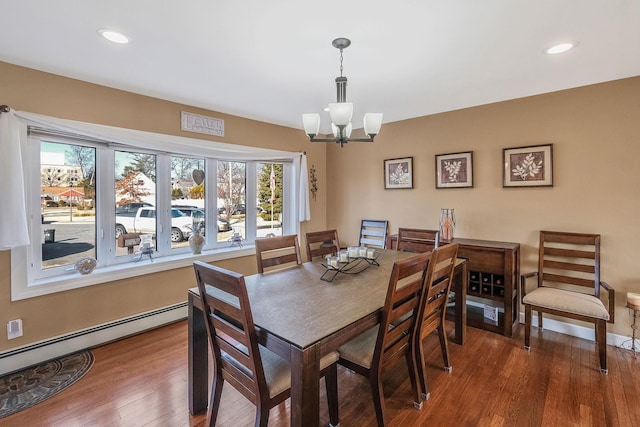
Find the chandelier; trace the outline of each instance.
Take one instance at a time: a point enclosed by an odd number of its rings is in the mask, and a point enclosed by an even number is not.
[[[334,138],[315,138],[318,134],[320,126],[320,117],[318,113],[307,114],[303,114],[303,123],[305,132],[309,137],[311,142],[329,142],[334,141],[342,146],[349,141],[364,142],[372,142],[374,138],[379,132],[382,122],[382,113],[368,113],[364,115],[363,124],[364,131],[367,137],[359,138],[351,138],[352,125],[351,120],[353,112],[353,103],[346,101],[346,93],[347,79],[343,74],[343,50],[351,45],[351,41],[346,38],[337,38],[331,43],[334,47],[340,50],[340,76],[335,79],[337,90],[337,102],[333,103],[329,103],[328,109],[332,122],[331,126],[333,132]]]

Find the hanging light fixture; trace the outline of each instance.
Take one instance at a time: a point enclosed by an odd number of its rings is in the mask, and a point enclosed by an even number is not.
[[[335,79],[337,90],[337,102],[329,104],[328,108],[332,123],[332,127],[334,138],[315,138],[318,134],[320,126],[320,117],[318,113],[308,114],[303,114],[303,123],[305,132],[309,137],[311,142],[329,142],[334,141],[342,146],[349,141],[366,142],[372,142],[374,138],[379,132],[382,122],[382,113],[368,113],[364,115],[363,124],[364,131],[367,137],[361,138],[351,138],[352,125],[351,120],[353,112],[353,104],[346,101],[346,93],[347,79],[343,74],[343,50],[351,45],[351,41],[346,38],[337,38],[331,43],[334,47],[340,50],[340,76]]]

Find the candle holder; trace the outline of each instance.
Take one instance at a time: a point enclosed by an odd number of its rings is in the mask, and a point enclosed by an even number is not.
[[[636,332],[638,328],[636,321],[640,316],[640,304],[637,299],[640,298],[637,294],[627,294],[627,306],[629,310],[629,314],[633,320],[631,326],[632,331],[632,335],[631,339],[626,341],[621,344],[621,347],[624,347],[626,343],[630,342],[631,346],[629,350],[633,353],[633,357],[635,358],[640,348],[640,345],[636,346],[636,341],[639,341],[636,337]]]
[[[330,255],[326,257],[326,262],[319,263],[327,270],[321,275],[321,280],[331,282],[339,273],[348,274],[356,274],[361,272],[374,265],[379,266],[377,259],[381,252],[369,248],[357,247],[350,247],[347,251],[340,251],[338,256],[334,256]]]

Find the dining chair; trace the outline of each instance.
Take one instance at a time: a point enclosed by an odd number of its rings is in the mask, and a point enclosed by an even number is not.
[[[424,286],[424,280],[431,253],[425,253],[394,263],[390,277],[385,303],[381,313],[379,325],[361,334],[338,349],[340,356],[339,363],[349,369],[367,378],[370,383],[378,426],[385,426],[385,408],[382,378],[385,371],[404,356],[407,364],[409,377],[415,398],[414,406],[419,409],[422,405],[416,375],[415,359],[412,354],[413,338],[415,331],[417,314]]]
[[[215,426],[223,388],[224,380],[229,383],[256,406],[255,426],[267,426],[270,409],[290,397],[291,387],[291,375],[289,363],[265,347],[259,344],[243,275],[199,261],[194,261],[194,268],[199,292],[202,297],[203,310],[213,361],[214,371],[206,422],[207,426]],[[320,359],[321,376],[325,376],[325,380],[331,426],[337,426],[339,422],[338,413],[337,368],[338,353],[334,351]]]
[[[595,338],[598,348],[601,373],[607,374],[606,341],[606,322],[614,323],[615,291],[605,282],[600,280],[600,234],[594,234],[548,231],[539,231],[538,270],[521,276],[521,293],[525,311],[525,349],[530,350],[530,342],[532,315],[533,310],[538,311],[538,329],[543,330],[543,312],[555,315],[593,323],[595,328]],[[537,277],[537,288],[526,293],[526,279]],[[600,298],[601,288],[607,292],[608,310]]]
[[[333,254],[337,255],[340,249],[337,230],[331,230],[319,231],[306,233],[306,244],[307,260],[312,261],[314,257]]]
[[[379,248],[386,248],[386,240],[388,221],[386,220],[373,220],[363,219],[361,223],[358,246],[363,246]]]
[[[449,244],[434,249],[431,253],[431,258],[427,269],[423,294],[419,310],[420,315],[417,321],[413,355],[415,359],[414,365],[418,369],[419,384],[421,391],[421,398],[427,401],[430,397],[426,375],[423,339],[437,329],[445,370],[451,372],[452,368],[449,359],[448,341],[445,326],[446,307],[453,280],[459,244]]]
[[[258,269],[258,273],[262,273],[268,268],[273,268],[302,263],[299,245],[297,235],[291,235],[263,238],[255,239],[256,256]]]
[[[439,246],[439,231],[435,230],[408,228],[399,228],[397,238],[397,250],[411,252],[421,253],[430,251]]]

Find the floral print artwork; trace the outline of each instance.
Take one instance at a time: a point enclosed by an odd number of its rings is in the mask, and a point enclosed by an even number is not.
[[[457,159],[442,160],[442,181],[448,183],[467,182],[467,158],[459,158]]]
[[[544,158],[544,154],[543,150],[538,152],[534,152],[513,154],[510,155],[510,160],[512,167],[511,172],[512,180],[527,181],[542,181],[545,179]]]
[[[410,175],[408,172],[408,162],[401,162],[403,163],[398,163],[394,165],[389,165],[390,171],[389,178],[390,184],[395,185],[405,185],[410,183]]]

